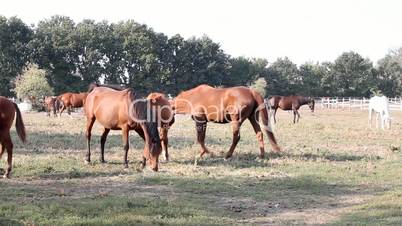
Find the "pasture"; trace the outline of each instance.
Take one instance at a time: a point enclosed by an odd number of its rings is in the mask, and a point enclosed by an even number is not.
[[[340,225],[350,224],[355,225],[401,225],[402,218],[402,112],[391,112],[394,120],[390,131],[368,130],[368,111],[352,110],[326,110],[318,109],[312,114],[305,105],[301,110],[301,121],[293,126],[293,115],[279,110],[277,116],[278,122],[275,127],[275,134],[283,151],[280,155],[269,155],[263,160],[256,159],[259,153],[257,140],[250,124],[246,121],[241,130],[241,139],[231,160],[225,162],[223,158],[231,143],[232,135],[230,125],[208,124],[206,144],[215,153],[214,157],[197,158],[200,147],[195,141],[194,123],[187,116],[179,116],[169,133],[171,162],[160,164],[160,171],[156,173],[147,168],[143,171],[137,171],[144,143],[136,133],[130,132],[129,170],[123,169],[123,148],[120,131],[111,132],[108,138],[105,152],[106,164],[99,164],[99,140],[103,129],[96,123],[93,132],[92,146],[93,150],[91,166],[83,163],[87,145],[84,137],[85,119],[78,113],[71,118],[64,114],[62,118],[47,118],[44,113],[23,114],[28,136],[28,143],[24,145],[18,140],[13,126],[13,140],[15,144],[13,174],[10,180],[0,179],[0,225],[163,225],[224,225],[228,224],[289,225],[315,225],[319,224]],[[264,134],[266,151],[272,150]],[[0,167],[5,168],[4,155]]]

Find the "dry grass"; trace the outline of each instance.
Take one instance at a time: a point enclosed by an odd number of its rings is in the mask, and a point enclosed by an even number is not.
[[[208,124],[207,145],[217,156],[200,159],[196,157],[200,148],[195,142],[194,123],[187,117],[180,116],[170,132],[170,147],[171,161],[160,165],[160,172],[154,173],[149,170],[137,173],[143,143],[133,131],[130,139],[131,147],[129,155],[130,170],[123,170],[123,154],[120,134],[117,130],[109,135],[106,153],[107,164],[99,164],[99,136],[102,130],[99,126],[95,126],[93,140],[93,164],[84,165],[85,148],[84,129],[85,121],[81,115],[51,119],[37,113],[24,115],[29,137],[29,143],[23,146],[14,135],[15,147],[13,180],[0,180],[0,225],[30,224],[41,225],[96,225],[169,224],[173,225],[248,224],[264,224],[269,225],[286,224],[363,224],[391,224],[400,225],[402,221],[402,149],[402,112],[393,112],[394,119],[392,130],[386,131],[368,130],[366,111],[318,110],[313,114],[303,109],[301,121],[293,126],[292,119],[293,115],[285,112],[278,112],[275,133],[284,152],[280,155],[271,155],[263,160],[258,160],[258,144],[250,125],[246,121],[241,130],[241,139],[232,159],[224,162],[223,157],[230,145],[231,135],[230,125]],[[271,148],[266,144],[267,152]]]

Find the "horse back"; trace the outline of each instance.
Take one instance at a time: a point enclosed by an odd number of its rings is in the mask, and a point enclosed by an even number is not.
[[[96,87],[87,95],[84,107],[87,118],[96,118],[96,120],[106,128],[113,129],[121,129],[125,125],[129,124],[129,115],[130,93],[127,91],[118,91],[103,87]]]

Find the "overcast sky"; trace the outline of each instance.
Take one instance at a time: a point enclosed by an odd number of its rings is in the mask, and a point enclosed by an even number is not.
[[[260,0],[134,0],[127,1],[117,0],[86,0],[26,0],[2,0],[0,8],[0,14],[7,17],[16,16],[29,24],[35,24],[39,21],[57,14],[67,16],[78,22],[83,19],[106,20],[110,22],[117,22],[121,20],[133,19],[137,22],[146,24],[158,32],[162,32],[170,36],[178,34],[186,38],[194,36],[199,37],[206,34],[216,42],[220,43],[225,52],[233,56],[260,57],[265,58],[272,63],[276,58],[287,56],[298,65],[307,61],[332,61],[343,52],[353,50],[375,62],[386,54],[391,49],[402,47],[402,1],[394,0],[296,0],[280,0],[276,1]]]

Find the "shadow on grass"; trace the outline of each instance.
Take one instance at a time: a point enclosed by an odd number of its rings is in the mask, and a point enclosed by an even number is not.
[[[351,161],[361,161],[369,158],[368,156],[348,155],[345,154],[329,153],[318,154],[306,153],[295,154],[291,153],[274,153],[270,152],[266,154],[265,160],[260,160],[256,151],[256,154],[250,153],[237,153],[235,152],[231,158],[232,159],[224,160],[224,155],[216,155],[212,157],[208,156],[201,159],[197,159],[197,165],[202,166],[230,166],[234,168],[241,168],[264,167],[269,167],[270,165],[269,159],[289,159],[303,161],[332,161],[336,162]],[[193,165],[195,161],[194,159],[187,159],[185,160],[174,160],[172,161],[181,164]],[[375,158],[376,160],[381,159],[381,157],[377,156]]]
[[[353,155],[337,153],[324,153],[320,154],[306,153],[300,153],[296,154],[292,153],[272,153],[272,152],[268,154],[268,157],[274,159],[283,158],[287,158],[297,160],[311,160],[309,161],[325,160],[338,162],[349,161],[358,161],[372,159],[371,157],[362,155]],[[373,158],[377,160],[381,159],[380,155]]]
[[[143,181],[147,186],[159,185],[168,186],[172,186],[183,196],[187,196],[192,199],[201,199],[206,200],[209,206],[218,206],[222,208],[238,220],[244,218],[266,216],[291,211],[298,211],[311,209],[323,209],[344,207],[354,205],[344,201],[341,197],[350,196],[357,194],[355,186],[344,184],[334,184],[314,176],[300,176],[296,177],[266,178],[260,179],[254,178],[228,177],[222,178],[204,177],[200,178],[182,177],[156,177]],[[364,191],[359,191],[359,194],[375,192],[372,190],[368,189]]]
[[[15,149],[18,149],[17,153],[30,154],[33,152],[36,154],[49,154],[49,152],[71,150],[87,150],[87,144],[86,139],[84,134],[49,133],[32,132],[28,134],[28,137],[26,145],[19,142],[15,132],[13,130],[12,134],[12,138],[14,142]],[[117,147],[123,150],[123,146],[122,139],[121,135],[114,134],[108,136],[105,147],[105,153],[109,149],[113,147]],[[141,149],[144,147],[144,142],[140,136],[133,131],[131,131],[130,136],[130,148]],[[100,135],[92,134],[91,141],[91,150],[100,149]]]

